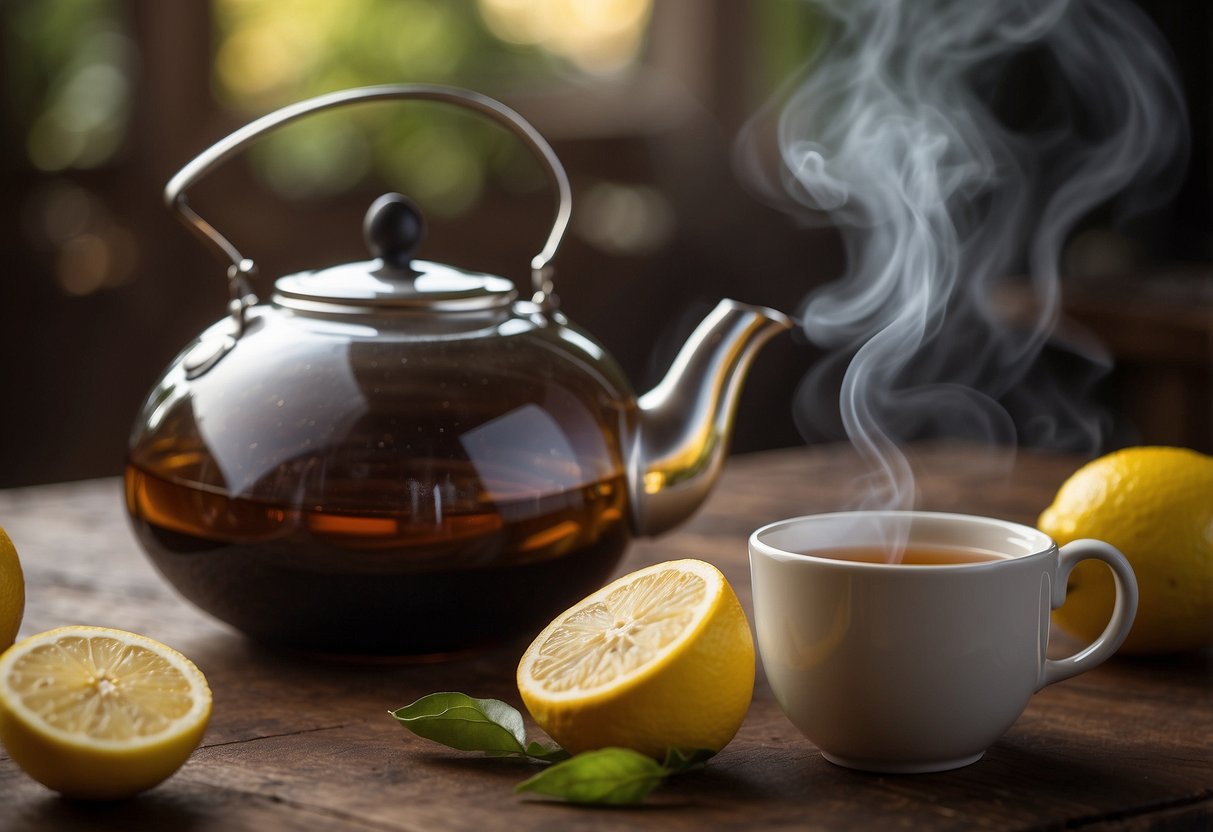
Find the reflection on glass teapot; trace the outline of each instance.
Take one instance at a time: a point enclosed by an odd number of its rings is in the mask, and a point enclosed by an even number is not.
[[[140,541],[164,576],[195,604],[260,641],[317,652],[407,655],[450,653],[532,631],[607,579],[633,535],[655,535],[689,517],[710,490],[722,465],[741,382],[756,351],[791,322],[781,313],[725,300],[696,329],[660,385],[638,399],[604,348],[557,311],[550,263],[570,218],[570,190],[564,171],[546,141],[513,111],[480,94],[448,87],[392,85],[344,91],[301,102],[251,123],[198,156],[167,184],[166,201],[229,261],[230,313],[188,346],[156,383],[133,431],[126,477],[127,506]],[[532,295],[520,300],[511,281],[412,258],[423,228],[420,216],[405,198],[389,193],[372,204],[363,227],[374,259],[278,278],[269,302],[259,304],[248,288],[255,266],[186,203],[185,188],[258,135],[312,112],[391,97],[460,104],[506,125],[542,160],[560,199],[552,232],[532,264]]]

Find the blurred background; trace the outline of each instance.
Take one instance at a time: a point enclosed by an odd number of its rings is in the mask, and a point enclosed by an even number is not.
[[[5,0],[0,5],[0,254],[0,487],[121,473],[131,422],[155,379],[178,351],[225,311],[225,267],[164,208],[160,195],[167,179],[201,150],[264,112],[322,92],[380,82],[456,83],[498,98],[530,120],[552,143],[573,180],[574,223],[556,261],[558,294],[569,317],[604,343],[640,391],[656,382],[693,326],[722,296],[796,312],[810,291],[843,272],[840,243],[830,228],[809,228],[741,182],[733,160],[735,137],[752,114],[801,66],[824,30],[799,0],[240,0]],[[535,162],[501,129],[446,106],[411,102],[364,106],[315,117],[267,137],[191,191],[191,203],[260,266],[259,295],[267,297],[273,276],[366,257],[360,225],[367,205],[386,189],[410,194],[428,216],[428,234],[420,256],[525,282],[552,215],[553,199]],[[1066,327],[1096,334],[1116,360],[1097,392],[1116,419],[1108,445],[1153,441],[1213,451],[1213,234],[1212,227],[1213,12],[1206,0],[1140,0],[1173,48],[1190,110],[1193,151],[1185,181],[1173,198],[1128,227],[1085,224],[1066,253]],[[760,354],[743,396],[734,452],[838,439],[829,429],[802,436],[792,415],[793,390],[820,354],[811,346],[781,337]]]

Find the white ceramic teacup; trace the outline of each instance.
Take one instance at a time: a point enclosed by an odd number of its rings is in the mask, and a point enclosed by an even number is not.
[[[1114,653],[1129,632],[1137,606],[1137,585],[1130,565],[1120,552],[1103,542],[1079,539],[1060,548],[1043,532],[1019,524],[969,515],[916,512],[842,512],[782,520],[753,532],[749,544],[757,639],[767,679],[783,712],[834,764],[882,773],[939,771],[974,763],[1019,717],[1034,692],[1094,667]],[[1046,658],[1051,611],[1065,601],[1067,576],[1077,562],[1092,558],[1105,561],[1114,572],[1117,596],[1111,620],[1099,639],[1075,654],[1060,660]],[[920,565],[858,562],[809,553],[841,548],[883,545],[890,524],[897,525],[911,546],[964,547],[1002,555],[985,562],[944,565]]]

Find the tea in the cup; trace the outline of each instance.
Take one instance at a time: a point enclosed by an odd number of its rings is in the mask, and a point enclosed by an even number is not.
[[[933,545],[910,545],[894,549],[876,546],[854,546],[808,550],[801,553],[808,556],[852,562],[929,566],[995,562],[1007,558],[1011,555],[991,550],[968,547]]]

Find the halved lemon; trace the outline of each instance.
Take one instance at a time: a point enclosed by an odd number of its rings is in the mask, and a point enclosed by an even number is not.
[[[571,753],[611,746],[630,748],[660,759],[670,748],[719,751],[733,738],[745,717],[753,694],[755,655],[751,629],[735,593],[721,572],[708,563],[689,559],[656,564],[620,578],[561,614],[534,640],[519,662],[517,681],[522,700],[539,726]]]
[[[0,738],[13,760],[33,778],[70,798],[109,799],[129,796],[157,785],[176,771],[199,744],[211,712],[212,694],[201,671],[182,654],[152,639],[120,630],[74,625],[31,636],[12,646],[0,658]]]

